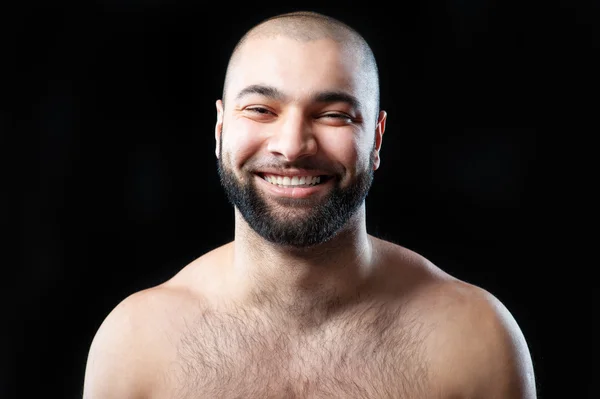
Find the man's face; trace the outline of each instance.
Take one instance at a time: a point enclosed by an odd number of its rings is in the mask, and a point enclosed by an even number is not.
[[[374,169],[379,165],[378,153],[383,126],[372,119],[374,101],[356,55],[343,49],[331,40],[300,42],[281,37],[265,39],[254,39],[247,43],[241,53],[226,89],[226,103],[223,109],[218,102],[217,141],[218,169],[222,184],[229,198],[251,228],[268,241],[284,246],[307,247],[327,241],[343,227],[363,203],[372,182]]]

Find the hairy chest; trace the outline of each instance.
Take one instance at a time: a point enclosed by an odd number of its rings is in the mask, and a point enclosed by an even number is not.
[[[273,319],[242,314],[218,315],[207,313],[188,323],[174,343],[175,352],[174,359],[166,373],[165,387],[171,397],[182,399],[225,398],[412,398],[431,397],[427,362],[423,354],[428,332],[422,323],[418,323],[407,313],[381,308],[371,309],[344,314],[334,321],[299,332],[281,326]]]

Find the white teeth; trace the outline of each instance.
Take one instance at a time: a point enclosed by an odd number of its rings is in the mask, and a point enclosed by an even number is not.
[[[264,179],[268,182],[275,185],[291,187],[292,186],[312,186],[320,183],[320,176],[285,176],[281,176],[265,175]]]

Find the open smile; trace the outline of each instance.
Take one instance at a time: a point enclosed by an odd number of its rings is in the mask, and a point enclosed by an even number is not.
[[[325,190],[329,186],[334,179],[328,175],[279,175],[268,173],[259,173],[255,175],[259,181],[260,186],[269,192],[278,196],[294,198],[305,198],[319,193]]]

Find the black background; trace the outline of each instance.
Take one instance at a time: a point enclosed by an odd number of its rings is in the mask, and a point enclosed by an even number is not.
[[[564,200],[574,181],[561,167],[570,160],[566,147],[579,132],[595,133],[592,123],[596,107],[584,97],[598,96],[592,85],[599,42],[597,3],[460,1],[426,1],[395,5],[376,2],[312,6],[309,2],[274,6],[265,2],[202,4],[194,1],[117,1],[32,3],[25,1],[3,7],[0,17],[2,66],[0,121],[3,179],[2,209],[10,239],[4,240],[0,398],[80,398],[87,350],[97,328],[111,309],[128,294],[163,282],[195,258],[233,238],[233,213],[217,181],[214,152],[215,100],[220,97],[226,62],[235,42],[250,26],[275,13],[304,9],[325,12],[355,26],[371,44],[380,65],[382,105],[389,115],[382,151],[382,163],[367,201],[368,230],[423,254],[447,272],[492,292],[508,307],[523,330],[532,353],[540,398],[591,398],[594,352],[591,261],[578,262],[568,253],[580,250],[571,238],[578,232],[563,227],[573,209]],[[562,149],[548,145],[558,136]]]

